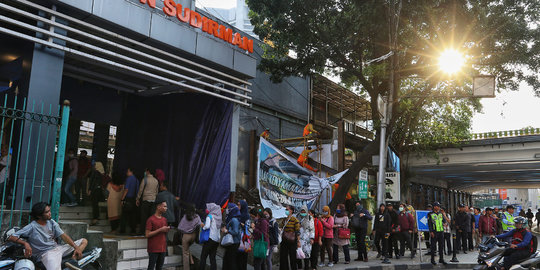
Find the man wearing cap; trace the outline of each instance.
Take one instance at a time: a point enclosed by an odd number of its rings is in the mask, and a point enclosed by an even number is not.
[[[431,241],[431,264],[436,265],[435,259],[435,255],[438,247],[439,255],[439,263],[445,265],[447,264],[444,260],[444,254],[443,250],[444,240],[444,226],[443,224],[447,222],[443,217],[442,213],[440,211],[440,204],[436,201],[433,205],[433,211],[428,214],[428,223]]]
[[[467,238],[468,234],[467,231],[467,227],[470,231],[471,224],[470,215],[466,211],[465,204],[459,204],[459,210],[455,216],[454,223],[456,230],[456,251],[459,251],[460,247],[462,248],[464,254],[467,254]]]
[[[482,239],[482,244],[488,238],[492,236],[497,234],[497,227],[495,218],[493,216],[492,209],[488,207],[486,211],[485,215],[480,216],[479,221],[479,235]]]

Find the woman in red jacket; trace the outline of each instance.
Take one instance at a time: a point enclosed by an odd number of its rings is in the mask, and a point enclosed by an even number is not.
[[[317,217],[317,215],[314,210],[310,210],[309,213],[313,218],[314,222],[315,229],[315,233],[314,242],[312,246],[311,254],[310,258],[311,262],[311,269],[316,269],[317,264],[318,262],[319,252],[322,246],[323,227],[322,223]]]

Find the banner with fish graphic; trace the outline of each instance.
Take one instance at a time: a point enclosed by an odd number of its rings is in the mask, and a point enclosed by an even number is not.
[[[285,217],[285,205],[293,205],[297,210],[304,204],[310,209],[324,190],[329,188],[338,181],[348,171],[346,170],[327,178],[320,178],[314,175],[313,172],[299,165],[295,159],[285,154],[263,138],[261,136],[259,147],[257,169],[257,184],[262,205],[271,209],[275,218],[281,218]]]

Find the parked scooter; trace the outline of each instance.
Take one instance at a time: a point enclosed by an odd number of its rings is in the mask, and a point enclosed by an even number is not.
[[[5,232],[2,238],[3,243],[0,247],[0,270],[26,270],[45,269],[45,267],[40,263],[24,257],[24,247],[20,245],[6,240],[20,228],[14,227]],[[103,266],[96,260],[100,257],[102,249],[95,247],[88,251],[83,252],[81,260],[76,260],[72,259],[72,253],[62,258],[62,263],[63,269],[69,269],[65,267],[65,263],[69,262],[73,265],[77,266],[82,269],[92,269],[101,270]]]
[[[502,265],[503,256],[506,250],[510,249],[510,244],[506,242],[502,242],[495,238],[489,238],[479,246],[480,250],[478,257],[478,264],[473,270],[498,270]],[[540,264],[540,253],[536,251],[537,247],[537,238],[533,234],[532,244],[535,251],[532,255],[527,258],[522,260],[515,265],[510,268],[510,270],[523,270],[536,269]]]

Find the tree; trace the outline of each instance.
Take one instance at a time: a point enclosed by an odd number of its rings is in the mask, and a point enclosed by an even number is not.
[[[392,0],[248,0],[251,21],[254,26],[254,32],[263,40],[267,41],[260,69],[271,74],[272,80],[278,81],[287,76],[329,72],[339,75],[343,83],[369,95],[371,99],[371,109],[376,128],[380,122],[376,101],[378,95],[394,95],[389,120],[388,134],[392,134],[393,144],[402,145],[424,142],[426,138],[459,138],[458,134],[467,133],[471,111],[477,103],[471,100],[461,101],[440,97],[432,93],[465,93],[470,90],[472,77],[478,74],[496,75],[498,89],[517,90],[519,81],[525,81],[537,90],[540,83],[536,73],[540,65],[540,45],[537,39],[540,5],[536,0],[495,1],[481,0],[476,1],[456,0],[416,0],[412,1]],[[380,134],[378,132],[374,141],[369,143],[341,181],[331,206],[343,200],[355,177],[377,151]],[[437,64],[439,53],[448,47],[461,51],[468,57],[465,65],[457,76],[449,76],[438,69]],[[426,117],[425,113],[436,109],[448,112]],[[461,125],[457,133],[447,128],[456,123]],[[402,97],[408,92],[415,93],[415,98]],[[288,57],[291,50],[295,57]]]

